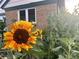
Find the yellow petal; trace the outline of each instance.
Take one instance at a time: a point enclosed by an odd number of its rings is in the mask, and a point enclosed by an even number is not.
[[[36,40],[37,37],[35,36],[31,36],[32,39]]]
[[[6,48],[4,49],[8,48],[8,45],[6,45],[2,48]]]
[[[22,48],[26,49],[28,51],[29,48],[34,48],[29,44],[23,44],[22,42]]]
[[[22,48],[27,50],[28,52],[28,45],[27,44],[23,44],[22,42]]]
[[[29,42],[36,41],[36,39],[35,38],[31,38],[31,36],[28,40]]]
[[[28,48],[34,48],[29,44],[28,44]]]
[[[3,34],[6,38],[8,36],[9,37],[14,35],[10,32],[6,32]]]
[[[21,52],[21,47],[18,47],[18,52]]]
[[[35,44],[36,44],[36,41],[33,41],[30,43]]]
[[[41,34],[40,36],[41,40],[43,37]]]
[[[9,45],[9,48],[14,48],[14,46],[15,42],[13,41],[11,41]]]
[[[38,31],[35,31],[31,33],[33,34],[31,35],[38,36]]]
[[[4,37],[4,40],[13,40],[13,37]]]

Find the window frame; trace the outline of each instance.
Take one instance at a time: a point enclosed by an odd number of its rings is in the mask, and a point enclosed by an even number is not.
[[[26,19],[24,20],[29,21],[28,14],[28,10],[31,9],[35,9],[35,21],[31,22],[34,24],[38,23],[37,22],[36,17],[36,8],[33,7],[33,8],[22,9],[18,10],[18,21],[20,21],[20,12],[21,10],[25,10],[25,15]]]

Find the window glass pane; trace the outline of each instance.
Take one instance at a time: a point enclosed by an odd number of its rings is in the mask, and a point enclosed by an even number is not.
[[[26,20],[26,17],[25,10],[21,10],[20,13],[20,20]]]
[[[35,22],[35,9],[29,9],[28,12],[28,18],[30,22]]]

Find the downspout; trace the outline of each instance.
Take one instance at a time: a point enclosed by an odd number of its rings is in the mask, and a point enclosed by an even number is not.
[[[57,15],[59,11],[59,0],[57,0]]]
[[[62,10],[63,12],[65,9],[65,0],[56,0],[57,2],[57,15],[59,12],[60,11]]]

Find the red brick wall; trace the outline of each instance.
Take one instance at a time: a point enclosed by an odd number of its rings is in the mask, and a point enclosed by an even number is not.
[[[36,8],[36,25],[38,28],[42,28],[42,29],[46,27],[47,26],[47,22],[48,16],[49,14],[56,11],[57,13],[57,9],[56,4],[49,4],[45,5],[42,5],[34,7]],[[7,24],[8,24],[12,23],[13,19],[17,19],[18,18],[18,14],[17,10],[12,10],[14,11],[6,11],[6,16],[7,22],[6,20]]]
[[[47,26],[47,23],[48,15],[54,12],[57,12],[57,9],[56,4],[47,4],[49,5],[45,5],[37,6],[36,9],[36,13],[37,25],[38,28],[42,28],[42,29]]]
[[[17,10],[14,10],[10,11],[6,11],[5,16],[6,14],[6,23],[7,25],[11,24],[14,20],[17,20],[18,16],[17,17],[18,13],[17,15]]]

